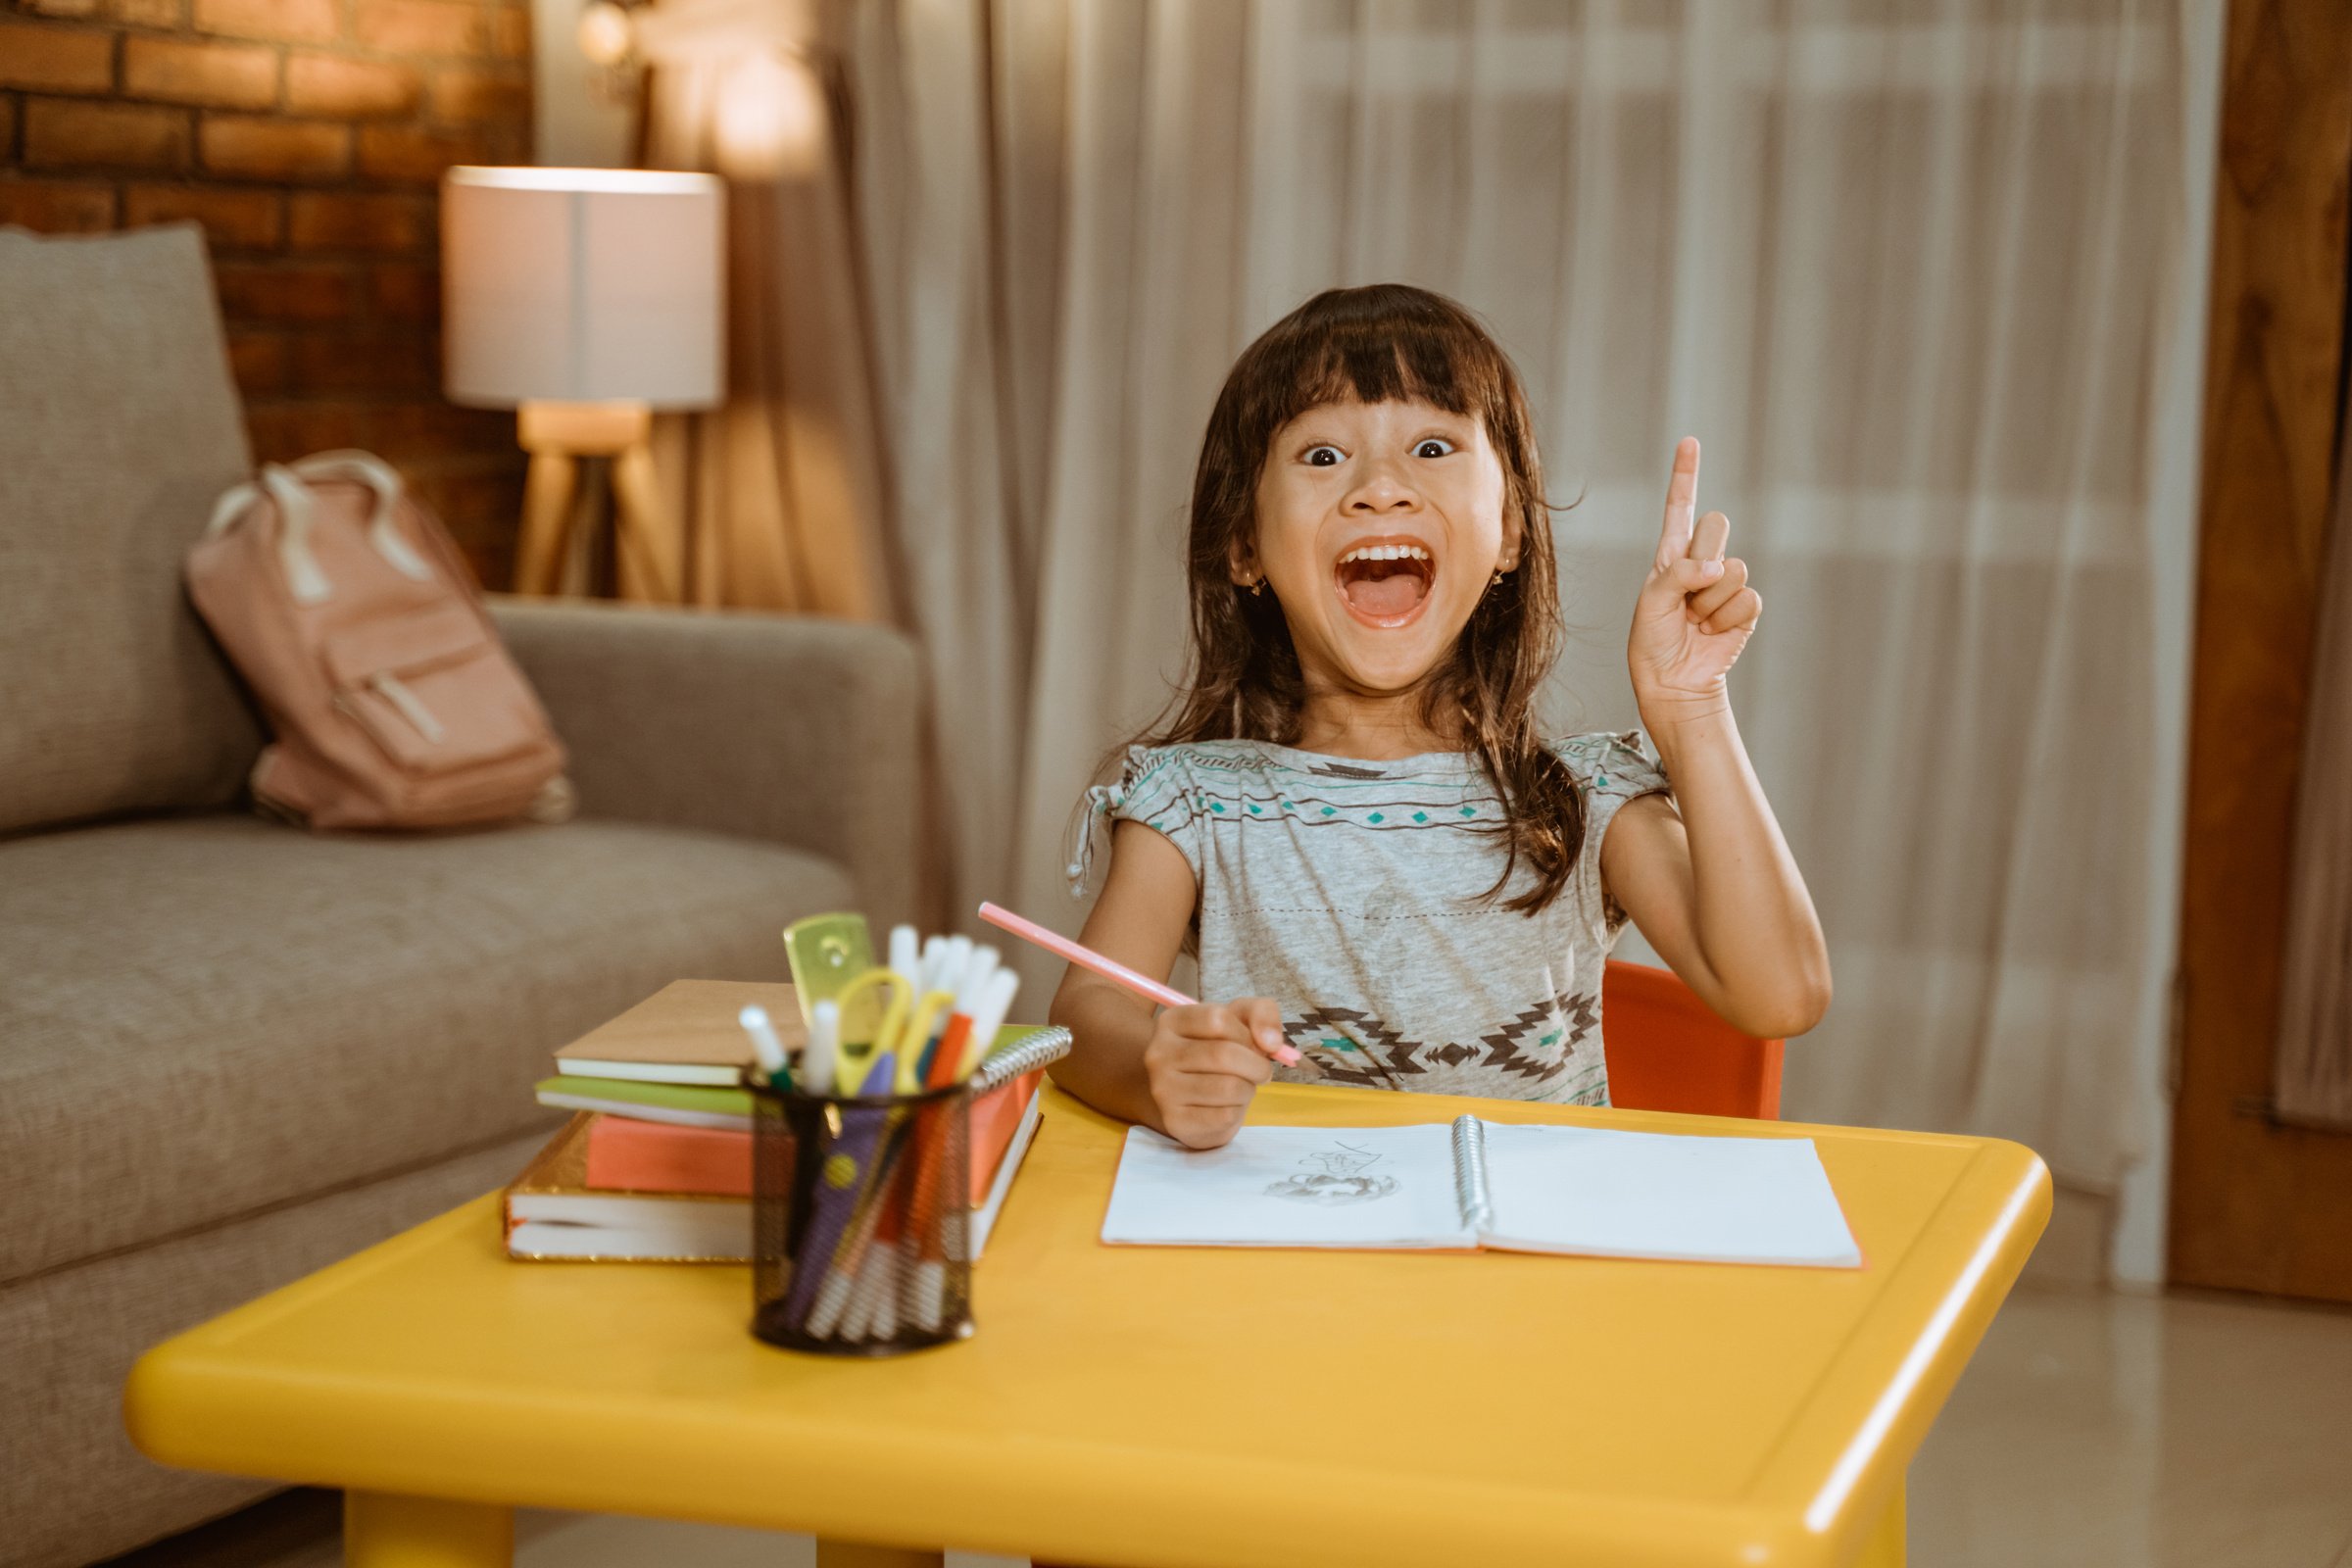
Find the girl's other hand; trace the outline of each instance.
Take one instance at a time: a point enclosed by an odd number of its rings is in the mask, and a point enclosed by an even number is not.
[[[1697,439],[1686,437],[1676,450],[1658,549],[1637,604],[1628,649],[1629,668],[1643,720],[1654,732],[1662,725],[1728,710],[1728,674],[1752,633],[1762,611],[1760,596],[1749,584],[1744,562],[1726,558],[1730,521],[1720,511],[1694,518],[1700,447]]]
[[[1157,1015],[1144,1058],[1150,1088],[1164,1133],[1190,1149],[1204,1150],[1225,1146],[1241,1126],[1256,1088],[1271,1079],[1273,1055],[1286,1045],[1278,1004],[1266,998],[1246,998],[1226,1004],[1199,1004],[1166,1009]]]

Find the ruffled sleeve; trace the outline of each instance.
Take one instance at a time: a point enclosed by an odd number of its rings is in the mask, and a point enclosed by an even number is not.
[[[1074,849],[1067,870],[1073,898],[1083,897],[1093,882],[1097,850],[1108,841],[1114,820],[1134,821],[1159,832],[1179,849],[1199,880],[1203,864],[1198,795],[1183,747],[1129,748],[1118,779],[1086,790]]]
[[[1585,808],[1584,834],[1575,876],[1576,896],[1596,937],[1604,943],[1613,941],[1627,919],[1626,911],[1608,897],[1601,875],[1601,849],[1610,820],[1626,802],[1653,792],[1671,794],[1671,784],[1660,764],[1647,754],[1643,735],[1639,730],[1615,734],[1595,731],[1556,743],[1554,749],[1570,768],[1583,797]]]

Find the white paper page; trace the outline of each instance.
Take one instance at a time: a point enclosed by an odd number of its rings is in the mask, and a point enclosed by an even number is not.
[[[1438,1124],[1388,1128],[1245,1127],[1222,1149],[1197,1152],[1143,1127],[1130,1128],[1102,1235],[1106,1244],[1409,1249],[1474,1246],[1476,1241],[1463,1224],[1456,1193],[1449,1125]]]
[[[979,1261],[1017,1170],[1024,1158],[1042,1121],[1042,1085],[1033,1094],[1013,1136],[1008,1143],[984,1201],[970,1216],[969,1253],[973,1263]]]
[[[1485,1125],[1492,1217],[1487,1245],[1517,1250],[1673,1259],[1859,1267],[1860,1254],[1811,1140],[1679,1136],[1562,1126]]]

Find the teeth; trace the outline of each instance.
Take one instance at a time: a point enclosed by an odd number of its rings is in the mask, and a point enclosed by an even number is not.
[[[1429,552],[1416,545],[1362,546],[1341,557],[1342,564],[1357,561],[1388,561],[1409,559],[1426,562],[1430,560]]]

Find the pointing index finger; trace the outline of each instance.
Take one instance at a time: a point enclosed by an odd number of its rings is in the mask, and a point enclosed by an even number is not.
[[[1656,565],[1662,571],[1689,555],[1694,530],[1696,486],[1700,457],[1700,444],[1695,437],[1685,437],[1677,445],[1668,491]]]

